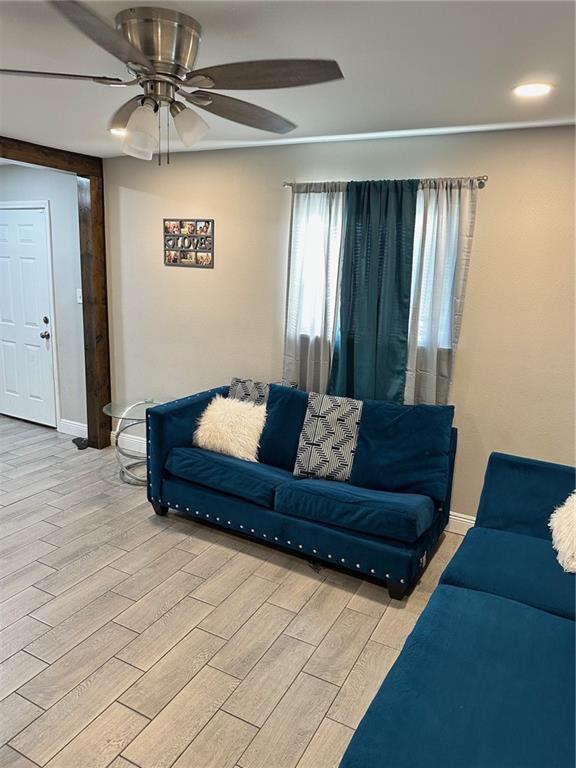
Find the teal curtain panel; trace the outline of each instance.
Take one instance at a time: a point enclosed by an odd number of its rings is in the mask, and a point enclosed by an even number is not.
[[[349,182],[342,259],[339,323],[329,389],[334,394],[361,399],[376,399],[401,404],[404,400],[408,338],[414,234],[418,180]]]

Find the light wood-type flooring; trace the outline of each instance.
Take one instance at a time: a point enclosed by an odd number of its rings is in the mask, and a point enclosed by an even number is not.
[[[173,515],[158,518],[146,501],[145,489],[120,483],[112,449],[79,451],[68,436],[24,422],[0,416],[0,768],[237,768],[336,768],[359,721],[391,667],[461,538],[448,533],[415,592],[402,602],[390,601],[386,589]]]

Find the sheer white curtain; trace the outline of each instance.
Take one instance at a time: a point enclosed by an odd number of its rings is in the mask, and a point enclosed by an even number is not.
[[[284,354],[284,379],[296,383],[300,389],[325,393],[328,383],[336,323],[339,286],[340,264],[346,183],[321,183],[292,185],[292,207]]]
[[[417,197],[413,260],[410,316],[405,395],[405,403],[447,403],[455,351],[459,338],[463,305],[475,220],[478,179],[461,179],[430,179],[421,181]]]

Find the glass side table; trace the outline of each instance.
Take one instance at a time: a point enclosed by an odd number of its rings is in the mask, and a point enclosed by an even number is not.
[[[148,398],[131,403],[113,402],[104,406],[103,413],[117,420],[115,435],[115,456],[120,468],[120,477],[123,482],[134,485],[146,485],[146,458],[140,453],[128,449],[120,445],[120,437],[130,429],[146,422],[146,410],[165,401],[158,401]]]

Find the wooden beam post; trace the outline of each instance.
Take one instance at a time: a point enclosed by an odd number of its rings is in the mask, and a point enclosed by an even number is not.
[[[110,446],[111,420],[102,411],[103,406],[111,400],[109,349],[106,268],[104,233],[104,211],[103,178],[78,176],[78,195],[82,277],[83,314],[86,379],[88,441],[89,447],[102,448]]]

